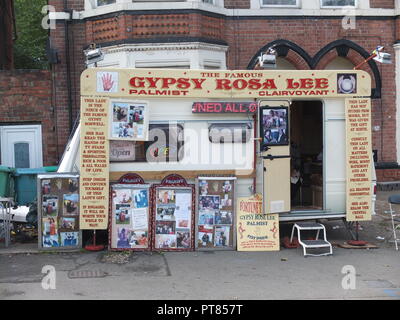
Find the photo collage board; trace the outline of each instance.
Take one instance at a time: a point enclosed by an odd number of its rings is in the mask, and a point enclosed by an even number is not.
[[[73,174],[52,173],[54,174],[48,174],[38,175],[38,221],[39,231],[38,244],[40,249],[47,250],[55,249],[59,250],[66,249],[80,249],[82,244],[81,237],[81,232],[79,226],[79,175]]]
[[[194,185],[188,185],[184,179],[177,175],[172,175],[173,177],[169,180],[174,182],[170,185],[166,185],[162,183],[159,185],[154,185],[154,195],[153,232],[153,250],[168,251],[190,251],[194,250],[194,220]],[[169,181],[167,177],[162,181]],[[178,181],[182,184],[173,184]]]
[[[218,249],[233,250],[236,244],[235,223],[235,183],[236,177],[198,177],[198,207],[196,219],[196,248],[201,249]]]
[[[109,247],[112,250],[131,250],[144,251],[150,249],[150,216],[149,212],[150,202],[150,185],[146,184],[115,184],[111,186],[111,203],[110,207],[112,211],[110,216]]]
[[[148,112],[148,102],[129,101],[111,100],[110,112],[111,116],[110,133],[110,140],[144,141],[148,140],[148,129],[149,125]]]

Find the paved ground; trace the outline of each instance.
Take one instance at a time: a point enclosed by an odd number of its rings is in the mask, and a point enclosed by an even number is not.
[[[395,251],[392,243],[376,240],[377,235],[386,238],[390,233],[388,216],[383,213],[387,208],[387,198],[390,193],[382,192],[378,195],[377,208],[378,213],[371,222],[361,223],[360,239],[376,243],[380,248],[371,250],[334,248],[334,256],[304,258],[300,249],[283,249],[278,252],[261,252],[257,253],[221,251],[215,252],[157,253],[135,253],[131,254],[103,252],[93,253],[84,252],[74,253],[23,253],[13,254],[0,248],[0,299],[164,299],[192,299],[196,300],[219,299],[362,299],[400,299],[400,251]],[[328,239],[340,243],[350,238],[341,221],[331,221],[326,223],[328,234]],[[55,284],[56,289],[43,289],[42,284],[45,274],[41,272],[44,265],[53,266],[56,272]],[[343,267],[349,265],[355,268],[355,282],[344,281],[345,284],[355,284],[355,289],[344,289],[342,285],[343,278],[349,275],[342,273]],[[289,230],[288,226],[281,226],[281,236]]]

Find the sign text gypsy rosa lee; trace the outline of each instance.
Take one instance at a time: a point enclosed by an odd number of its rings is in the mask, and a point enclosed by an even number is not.
[[[238,90],[249,90],[262,91],[264,96],[277,95],[283,96],[300,95],[328,95],[329,91],[329,78],[301,78],[299,79],[289,78],[285,80],[285,85],[278,84],[276,79],[272,78],[264,78],[262,73],[239,73],[241,74],[229,73],[222,74],[220,73],[202,72],[200,75],[205,78],[175,77],[134,76],[130,78],[129,83],[131,88],[128,93],[138,95],[168,95],[187,96],[191,91],[204,90],[206,87],[213,90],[223,91]]]
[[[106,229],[108,220],[108,204],[109,182],[109,146],[107,137],[108,131],[108,114],[109,98],[97,98],[81,97],[81,120],[80,153],[81,157],[80,188],[80,223],[81,229]]]

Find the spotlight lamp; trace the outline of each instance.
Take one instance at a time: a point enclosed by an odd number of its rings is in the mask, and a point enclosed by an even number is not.
[[[384,52],[383,53],[384,47],[385,46],[377,46],[375,50],[373,51],[369,57],[355,67],[354,66],[354,70],[356,70],[369,61],[373,59],[374,60],[383,64],[390,64],[392,63],[391,54]]]
[[[101,49],[96,47],[96,44],[92,43],[87,50],[84,50],[84,52],[86,59],[86,66],[88,66],[92,64],[96,64],[94,65],[97,66],[97,62],[102,61],[104,58],[104,54],[101,50]]]
[[[258,62],[256,66],[256,68],[276,68],[276,51],[273,47],[269,47],[266,52],[262,53],[258,58]]]

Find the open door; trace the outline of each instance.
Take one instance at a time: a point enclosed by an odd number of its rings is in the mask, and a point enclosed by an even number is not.
[[[289,114],[289,101],[265,101],[259,101],[259,121],[261,142],[260,149],[263,160],[263,198],[264,214],[289,212],[291,208],[290,185],[290,163]]]

